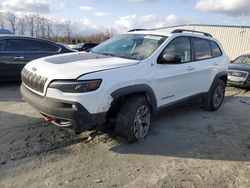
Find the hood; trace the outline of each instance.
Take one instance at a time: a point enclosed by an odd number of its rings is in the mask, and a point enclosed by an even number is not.
[[[51,56],[35,60],[28,63],[25,68],[34,73],[48,78],[49,80],[58,79],[75,79],[84,74],[111,69],[124,67],[134,65],[140,62],[137,60],[133,60],[114,57],[107,56],[98,54],[82,52],[78,53],[73,53]]]
[[[229,70],[237,70],[246,71],[250,72],[250,65],[248,64],[229,64]]]

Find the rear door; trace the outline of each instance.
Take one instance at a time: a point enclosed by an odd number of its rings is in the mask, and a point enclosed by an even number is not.
[[[1,80],[5,80],[20,79],[21,71],[24,66],[25,66],[26,62],[24,58],[24,41],[21,39],[5,39],[0,41],[0,78]]]
[[[219,47],[216,42],[202,38],[194,37],[192,37],[193,55],[194,60],[193,65],[195,68],[195,77],[200,80],[196,80],[196,86],[197,92],[203,93],[208,91],[217,73],[221,71],[217,70],[220,68],[220,64],[223,60],[222,53]]]
[[[25,54],[24,54],[26,62],[27,61],[31,61],[35,59],[41,58],[46,56],[55,55],[59,53],[60,53],[61,49],[60,47],[51,43],[39,40],[33,39],[26,39],[25,42]]]

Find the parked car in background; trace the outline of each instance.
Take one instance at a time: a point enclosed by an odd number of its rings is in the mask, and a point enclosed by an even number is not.
[[[232,64],[229,65],[228,80],[228,84],[230,85],[237,86],[246,87],[250,88],[250,53],[246,53],[246,54],[240,56],[230,63]]]
[[[75,50],[66,47],[60,44],[57,44],[53,42],[46,40],[30,37],[11,35],[0,35],[0,81],[20,80],[21,76],[21,71],[26,64],[28,62],[32,60],[47,56],[65,53],[74,52]]]
[[[79,43],[77,44],[72,48],[78,51],[88,51],[94,47],[98,45],[98,43]]]

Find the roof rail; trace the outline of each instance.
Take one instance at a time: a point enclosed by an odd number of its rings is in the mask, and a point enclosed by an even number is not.
[[[140,31],[144,31],[149,29],[132,29],[127,32],[129,32]]]
[[[170,33],[181,33],[185,32],[198,33],[205,35],[203,36],[213,37],[211,34],[204,32],[192,30],[181,29],[177,29],[175,30],[174,30]]]

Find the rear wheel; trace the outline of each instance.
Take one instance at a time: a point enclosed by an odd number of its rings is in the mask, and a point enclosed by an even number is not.
[[[207,98],[203,99],[203,106],[205,110],[212,111],[217,111],[215,110],[219,109],[223,102],[225,94],[225,84],[223,80],[218,79],[213,85],[210,90],[208,95]]]
[[[128,98],[127,99],[124,103],[117,117],[116,122],[115,128],[117,133],[118,133],[125,137],[126,141],[130,142],[131,143],[144,139],[147,135],[149,131],[151,123],[151,117],[152,115],[150,106],[148,101],[146,97],[144,96],[139,95],[137,96],[132,96]]]

